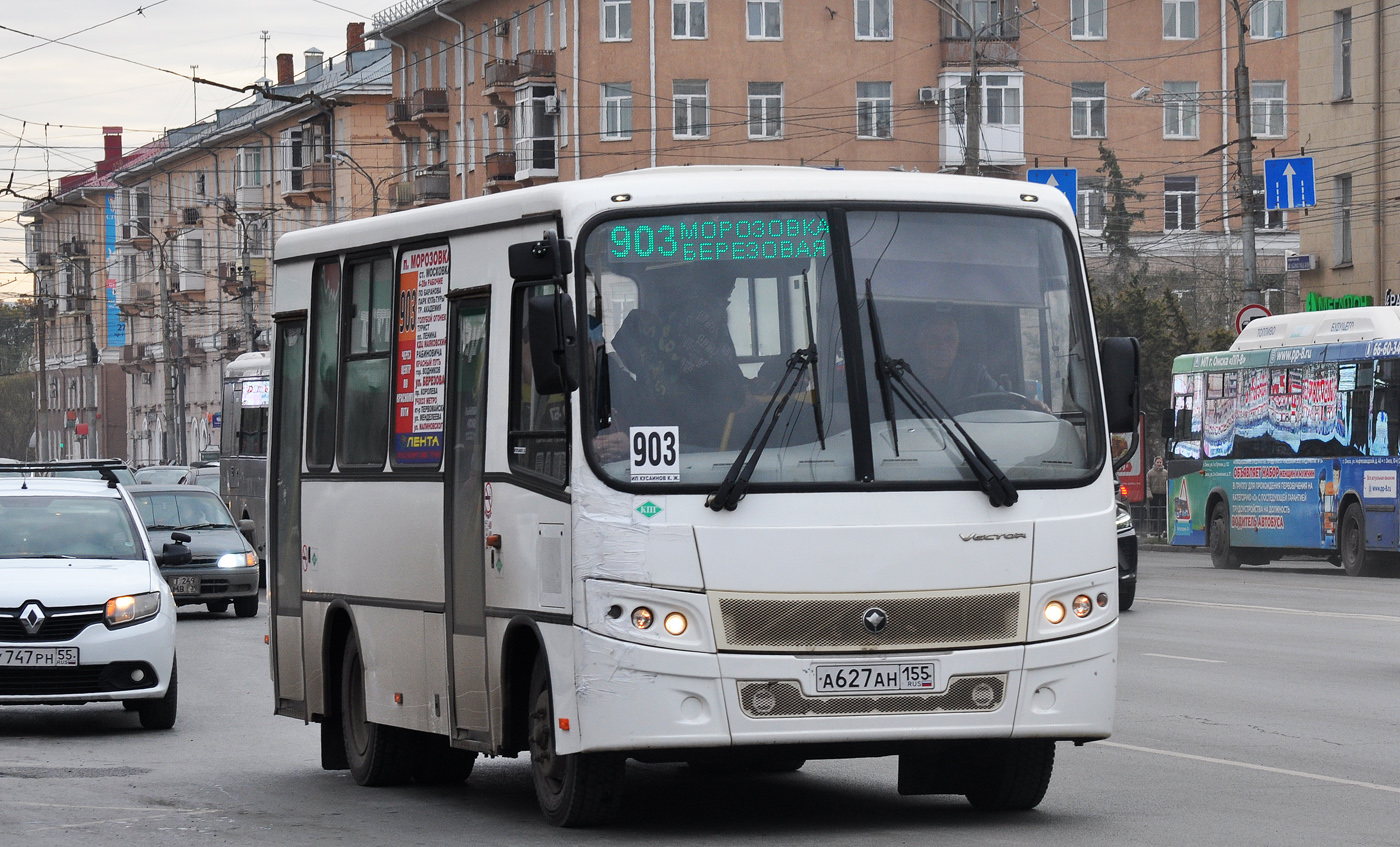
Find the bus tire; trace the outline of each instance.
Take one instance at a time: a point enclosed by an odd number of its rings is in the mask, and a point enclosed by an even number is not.
[[[1047,790],[1053,769],[1055,749],[1055,741],[1046,739],[1007,739],[987,742],[970,761],[969,786],[965,796],[975,808],[985,811],[1021,811],[1033,809],[1041,802]]]
[[[412,777],[415,783],[435,785],[458,784],[466,781],[472,773],[477,753],[452,747],[446,736],[427,733],[417,733],[418,749],[412,767]]]
[[[1366,550],[1365,517],[1360,504],[1352,503],[1344,512],[1340,523],[1338,537],[1338,548],[1342,566],[1348,575],[1354,577],[1374,576],[1377,571],[1377,554]]]
[[[403,784],[411,778],[412,746],[406,732],[401,729],[368,721],[365,698],[363,665],[356,637],[352,634],[346,643],[342,663],[340,708],[345,750],[351,773],[357,783],[364,786],[386,786]]]
[[[1238,569],[1242,563],[1239,553],[1231,544],[1229,527],[1230,523],[1229,508],[1226,502],[1221,500],[1214,505],[1210,512],[1208,543],[1213,566],[1218,569]]]
[[[555,752],[554,717],[550,677],[546,658],[541,652],[536,659],[532,673],[528,704],[528,729],[532,779],[540,809],[549,824],[561,827],[579,827],[606,823],[615,816],[621,805],[625,772],[625,756],[608,753],[581,753],[562,755]]]

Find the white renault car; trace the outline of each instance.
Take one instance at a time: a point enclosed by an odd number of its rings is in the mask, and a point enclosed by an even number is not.
[[[149,729],[169,729],[174,723],[178,706],[175,649],[176,603],[162,575],[132,500],[112,474],[107,481],[24,475],[47,472],[47,466],[0,465],[0,704],[73,704],[121,701]],[[158,558],[173,563],[190,556],[177,534],[177,543],[165,545]]]

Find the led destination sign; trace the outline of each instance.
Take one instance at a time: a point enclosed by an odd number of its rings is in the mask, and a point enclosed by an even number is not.
[[[679,216],[658,218],[646,223],[629,222],[612,226],[609,231],[610,251],[614,261],[628,262],[666,260],[692,262],[697,261],[820,258],[829,256],[829,224],[824,214],[761,216],[742,214],[697,217]]]

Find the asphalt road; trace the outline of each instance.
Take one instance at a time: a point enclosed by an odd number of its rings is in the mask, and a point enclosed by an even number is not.
[[[1039,810],[1015,815],[983,815],[956,797],[899,798],[894,759],[813,762],[796,775],[707,777],[680,766],[629,765],[625,820],[608,830],[560,831],[544,824],[535,807],[526,759],[480,761],[467,787],[360,789],[346,774],[319,770],[316,728],[271,715],[264,620],[193,612],[180,615],[181,708],[174,731],[146,732],[119,706],[0,708],[0,844],[35,847],[102,841],[148,845],[231,844],[636,844],[673,843],[911,845],[915,844],[1218,845],[1396,845],[1400,834],[1400,578],[1352,579],[1325,562],[1291,561],[1260,568],[1216,572],[1205,556],[1145,552],[1137,606],[1123,617],[1117,729],[1112,740],[1078,748],[1059,744],[1055,777]]]

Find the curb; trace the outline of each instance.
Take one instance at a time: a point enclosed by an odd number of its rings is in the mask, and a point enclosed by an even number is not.
[[[1202,547],[1179,546],[1160,543],[1146,543],[1139,539],[1138,552],[1171,553],[1177,553],[1181,554],[1198,553],[1206,552],[1206,548]]]

